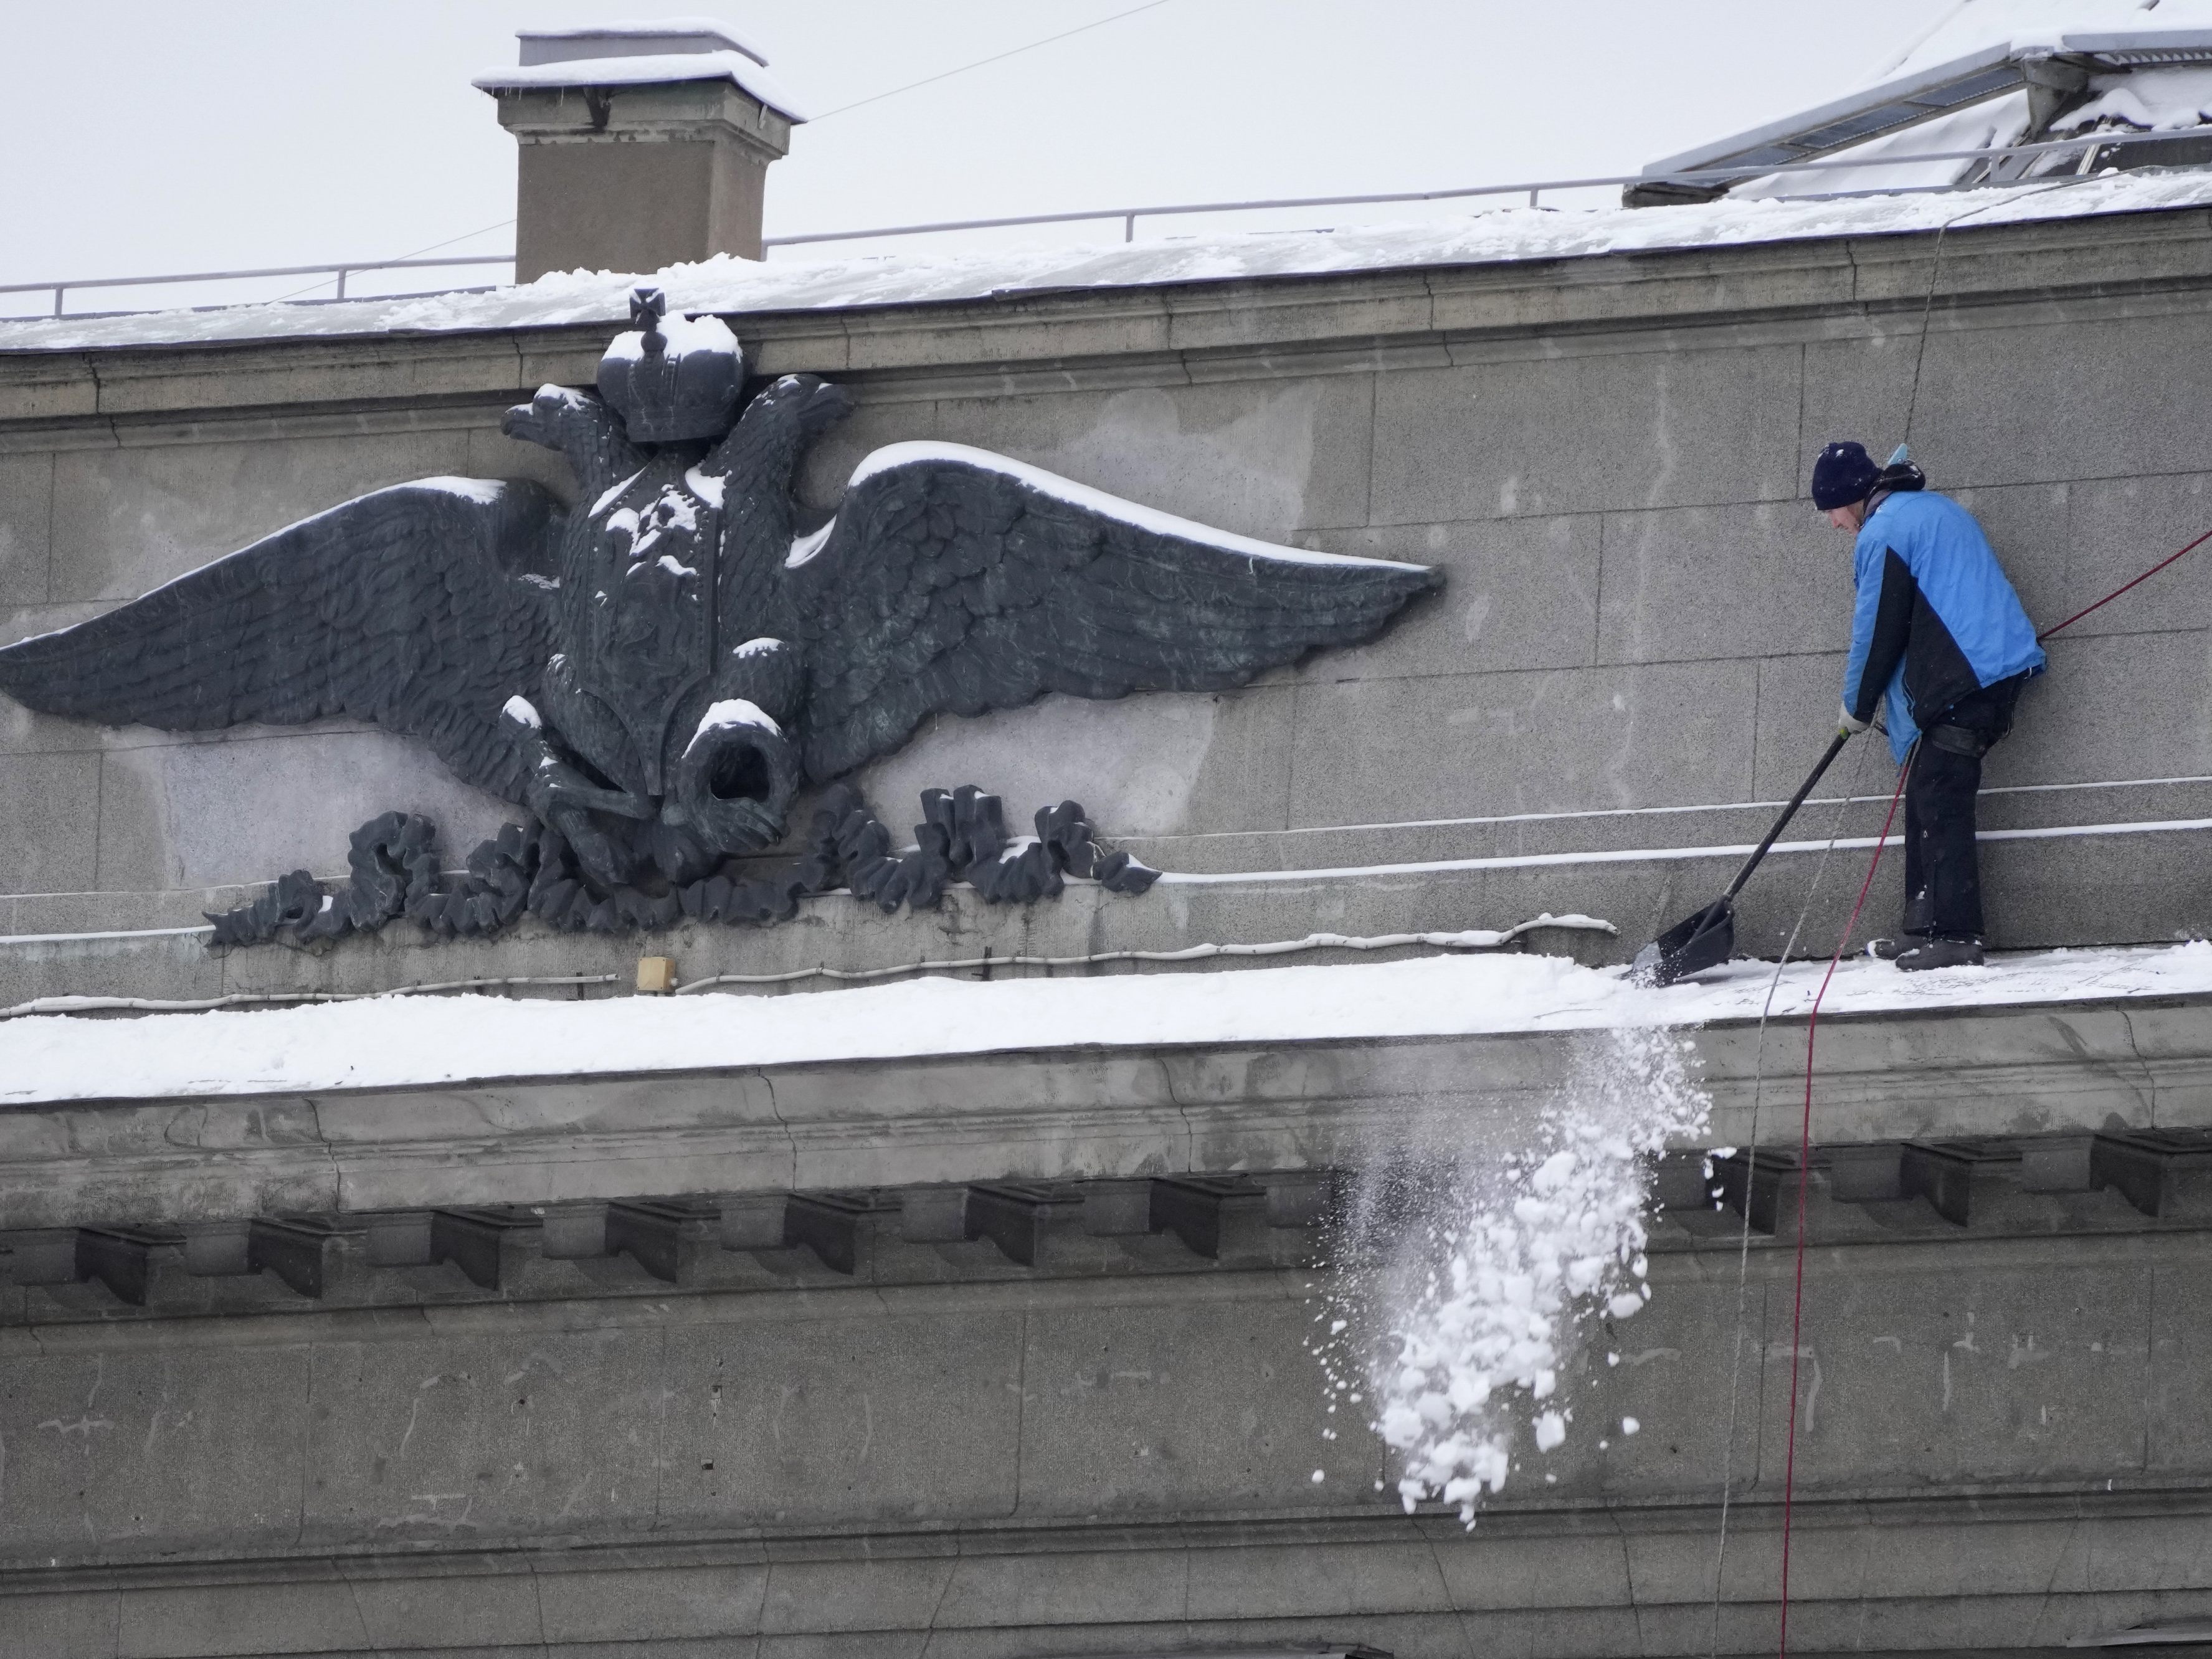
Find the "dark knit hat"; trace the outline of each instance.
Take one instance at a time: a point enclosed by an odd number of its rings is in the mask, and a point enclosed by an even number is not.
[[[1817,507],[1825,511],[1856,503],[1869,495],[1881,476],[1881,471],[1861,444],[1851,441],[1828,444],[1820,453],[1814,464],[1812,477],[1812,496]]]

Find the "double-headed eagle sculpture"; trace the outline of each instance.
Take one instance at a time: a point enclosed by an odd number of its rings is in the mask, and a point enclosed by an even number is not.
[[[374,491],[296,524],[88,622],[0,649],[0,690],[49,714],[185,732],[349,716],[425,742],[459,778],[530,811],[564,837],[589,884],[687,883],[781,839],[794,797],[897,749],[929,715],[1015,708],[1051,690],[1091,698],[1233,686],[1315,648],[1364,641],[1441,578],[1429,568],[1265,544],[1175,519],[986,452],[940,442],[895,443],[863,459],[832,514],[808,513],[793,489],[806,448],[854,407],[846,392],[811,374],[785,375],[744,403],[745,356],[720,319],[669,319],[658,291],[641,289],[589,392],[548,386],[504,417],[504,431],[562,454],[579,489],[573,510],[532,483],[435,478]]]

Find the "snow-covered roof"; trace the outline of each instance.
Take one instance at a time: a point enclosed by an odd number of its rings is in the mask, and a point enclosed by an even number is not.
[[[1826,963],[1796,963],[1775,983],[1772,965],[1748,960],[1662,990],[1636,987],[1618,969],[1590,969],[1562,957],[1512,954],[1434,957],[1385,963],[983,982],[951,977],[776,998],[769,1018],[758,996],[635,997],[581,1003],[477,997],[374,999],[276,1011],[151,1015],[125,1022],[35,1017],[0,1024],[0,1103],[407,1086],[509,1078],[705,1069],[1074,1048],[1205,1046],[1697,1025],[1759,1018],[1772,986],[1772,1018],[1800,1018],[1812,1005]],[[2212,994],[2212,942],[2173,946],[2062,951],[1996,958],[1990,966],[1911,975],[1860,957],[1842,963],[1820,1006],[1829,1016]]]
[[[2202,66],[2212,64],[2212,0],[1963,0],[1858,88],[1828,103],[1653,162],[1644,171],[1650,179],[1668,179],[1699,169],[1762,166],[1814,158],[1864,160],[1869,168],[1784,174],[1735,186],[1744,195],[1937,187],[1966,178],[1971,161],[1890,163],[1889,158],[2007,145],[2096,130],[2176,130],[2199,125],[2209,100]],[[2088,106],[2033,131],[2028,87],[2042,63],[2057,64],[2077,88],[2086,74]],[[2063,162],[2016,164],[2010,175]]]
[[[2136,73],[2126,77],[2091,77],[2091,101],[2058,118],[2054,130],[2063,132],[2083,131],[2108,122],[2142,131],[2179,131],[2203,124],[2212,108],[2212,64]]]
[[[2096,177],[2057,190],[2048,183],[1952,193],[1814,201],[1729,200],[1662,209],[1510,210],[1395,225],[1123,243],[762,263],[724,256],[654,273],[555,272],[528,284],[478,292],[319,304],[276,303],[107,317],[0,322],[0,352],[49,351],[625,324],[632,288],[645,276],[666,292],[672,313],[749,315],[946,303],[1029,294],[1453,267],[1927,231],[1962,220],[1975,227],[2212,205],[2212,173]]]
[[[2112,49],[2118,35],[2154,37],[2176,32],[2212,30],[2212,0],[1961,0],[1866,78],[1869,87],[1998,46],[2016,55],[2072,48]]]

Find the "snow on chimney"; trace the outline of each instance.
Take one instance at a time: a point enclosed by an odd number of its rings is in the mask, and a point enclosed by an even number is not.
[[[520,65],[488,71],[472,83],[497,99],[499,119],[519,143],[516,281],[575,268],[639,274],[722,253],[760,258],[765,169],[788,150],[791,130],[806,116],[769,71],[764,56],[714,21],[689,18],[520,33]]]

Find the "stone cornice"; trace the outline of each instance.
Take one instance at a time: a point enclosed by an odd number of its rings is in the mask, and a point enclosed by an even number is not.
[[[884,1188],[905,1184],[1322,1168],[1355,1160],[1370,1137],[1445,1113],[1462,1119],[1526,1115],[1557,1089],[1585,1034],[1563,1033],[1228,1046],[1029,1048],[939,1058],[459,1083],[444,1086],[15,1106],[0,1112],[0,1212],[17,1228],[630,1197],[684,1192]],[[1813,1138],[1826,1144],[2212,1126],[2212,996],[1829,1016],[1823,1023]],[[1803,1022],[1719,1022],[1689,1033],[1714,1102],[1711,1143],[1795,1145],[1793,1114],[1773,1108],[1778,1080],[1802,1073]],[[1753,1134],[1753,1091],[1763,1078],[1765,1104]]]
[[[1818,336],[1842,319],[1875,331],[1914,325],[1936,275],[1939,311],[2093,301],[2130,308],[2179,295],[2193,308],[2212,278],[2212,211],[2185,209],[1954,229],[1942,237],[1941,272],[1930,273],[1937,236],[1917,233],[1424,269],[1056,292],[1015,290],[976,301],[732,316],[767,374],[804,369],[868,380],[874,397],[1109,381],[1136,368],[1155,379],[1164,362],[1197,379],[1366,369],[1427,356],[1447,362],[1455,344],[1606,332],[1693,329],[1825,319]],[[608,331],[593,327],[301,339],[275,343],[0,354],[0,426],[52,429],[220,415],[234,419],[343,408],[482,409],[545,381],[587,382]]]
[[[1637,1601],[1658,1607],[1709,1604],[1711,1584],[1685,1568],[1709,1546],[1718,1528],[1719,1504],[1651,1494],[1612,1494],[1601,1503],[1514,1495],[1489,1501],[1475,1529],[1437,1504],[1406,1516],[1395,1506],[1346,1504],[1340,1512],[1152,1513],[1136,1519],[1039,1518],[832,1528],[797,1525],[690,1532],[672,1527],[619,1541],[558,1535],[477,1543],[428,1555],[419,1548],[332,1548],[146,1559],[110,1546],[98,1560],[0,1559],[0,1596],[92,1591],[125,1592],[269,1583],[331,1588],[432,1576],[488,1579],[511,1574],[768,1570],[817,1564],[847,1567],[951,1559],[1074,1559],[1082,1566],[1154,1550],[1200,1556],[1275,1550],[1308,1557],[1342,1551],[1402,1550],[1431,1565],[1438,1551],[1481,1560],[1492,1545],[1606,1553],[1618,1570],[1625,1539],[1651,1584]],[[1795,1526],[1846,1539],[1869,1524],[1905,1529],[1941,1562],[1971,1541],[1990,1551],[1992,1531],[2011,1541],[2093,1528],[2112,1541],[2114,1559],[2126,1560],[2121,1540],[2171,1527],[2202,1528],[2212,1515],[2212,1498],[2194,1484],[2097,1481],[1990,1482],[1969,1487],[1875,1486],[1797,1493]],[[1770,1552],[1781,1524],[1778,1494],[1754,1490],[1734,1497],[1730,1522]],[[1808,1599],[1864,1602],[1869,1589],[1852,1583],[1812,1592]],[[1996,1554],[2023,1579],[2039,1562]],[[1982,1595],[2021,1594],[2020,1586],[1983,1583]]]

